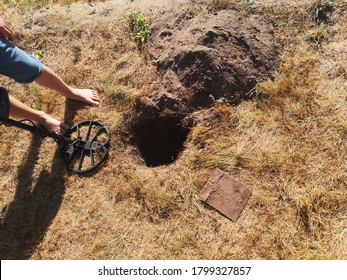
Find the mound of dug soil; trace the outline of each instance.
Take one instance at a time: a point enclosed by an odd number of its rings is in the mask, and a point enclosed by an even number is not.
[[[235,9],[230,10],[223,10],[217,13],[193,15],[188,13],[179,16],[165,15],[151,26],[152,33],[148,45],[149,51],[158,69],[163,75],[162,91],[153,95],[153,99],[160,103],[166,102],[168,104],[159,104],[161,108],[166,106],[170,107],[184,104],[184,107],[193,108],[211,106],[215,100],[223,98],[233,104],[247,98],[247,93],[254,87],[256,83],[270,77],[277,64],[277,54],[274,42],[274,32],[272,27],[262,21],[260,17],[245,14]]]

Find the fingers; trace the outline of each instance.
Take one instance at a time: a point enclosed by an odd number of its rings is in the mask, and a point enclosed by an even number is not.
[[[64,135],[68,132],[69,128],[69,126],[63,123],[61,123],[59,127],[59,129],[58,133],[62,135]]]
[[[4,20],[1,17],[0,20],[0,37],[11,40],[13,39],[13,34],[12,29],[9,23]]]
[[[12,40],[13,38],[12,30],[8,27],[7,26],[4,26],[0,27],[0,37],[3,37],[1,38]]]

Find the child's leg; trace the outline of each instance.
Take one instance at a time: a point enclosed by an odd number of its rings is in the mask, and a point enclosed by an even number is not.
[[[44,126],[47,130],[51,132],[55,132],[63,135],[66,133],[69,128],[68,126],[53,118],[47,114],[41,111],[38,111],[31,108],[11,96],[9,96],[10,102],[10,115],[25,119],[29,119],[34,121]]]
[[[99,106],[99,96],[97,91],[89,89],[77,89],[70,87],[52,70],[45,65],[42,74],[34,81],[41,85],[57,91],[67,98],[69,99],[73,99],[85,102],[94,106]]]

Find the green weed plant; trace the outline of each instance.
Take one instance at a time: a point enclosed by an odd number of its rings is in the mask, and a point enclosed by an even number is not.
[[[137,13],[130,13],[128,16],[128,23],[131,30],[132,35],[134,39],[139,46],[141,46],[146,42],[150,32],[149,24],[147,22],[145,18]]]

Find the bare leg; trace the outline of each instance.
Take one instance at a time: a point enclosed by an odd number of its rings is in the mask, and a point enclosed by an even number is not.
[[[76,89],[69,86],[52,70],[48,67],[44,65],[44,70],[42,74],[34,81],[40,85],[52,89],[58,92],[64,96],[69,99],[73,99],[81,101],[94,106],[98,106],[100,100],[97,91],[89,89]]]
[[[60,133],[58,134],[64,135],[67,131],[69,128],[68,126],[53,118],[47,114],[41,111],[38,111],[31,108],[11,96],[9,96],[10,102],[10,115],[12,115],[20,118],[29,119],[34,121],[44,126],[48,131],[53,132]]]

